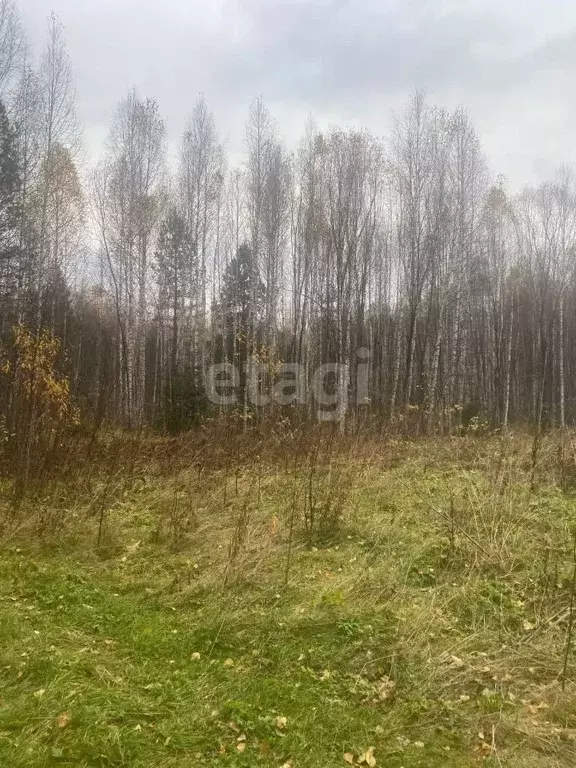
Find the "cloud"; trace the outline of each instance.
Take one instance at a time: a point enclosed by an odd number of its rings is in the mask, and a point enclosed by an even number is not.
[[[276,115],[280,130],[292,144],[308,114],[314,114],[322,124],[341,121],[366,125],[379,134],[387,131],[391,109],[399,109],[416,87],[425,87],[431,99],[451,107],[464,104],[475,120],[495,172],[504,171],[515,184],[549,172],[563,160],[576,162],[567,121],[573,118],[576,106],[571,86],[576,69],[576,4],[569,0],[441,0],[225,0],[206,3],[195,0],[53,0],[22,0],[25,19],[37,47],[41,41],[44,17],[52,6],[64,22],[77,80],[80,114],[92,137],[104,134],[116,104],[131,84],[159,100],[172,140],[176,139],[199,92],[204,92],[216,113],[221,132],[233,152],[241,149],[248,100],[261,94]]]

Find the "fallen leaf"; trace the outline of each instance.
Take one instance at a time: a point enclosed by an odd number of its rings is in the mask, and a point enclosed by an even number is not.
[[[57,723],[58,727],[63,729],[67,727],[69,723],[71,718],[69,713],[67,712],[63,712],[57,719]]]
[[[364,754],[359,757],[358,762],[360,764],[366,764],[370,768],[374,768],[377,764],[373,753],[375,749],[372,745]]]
[[[351,753],[348,753],[348,752],[344,754],[344,761],[349,764],[352,765],[354,764],[354,755]]]
[[[287,724],[287,718],[282,716],[278,716],[276,719],[276,727],[281,730],[285,728]]]
[[[246,743],[245,742],[241,742],[236,745],[236,747],[237,751],[242,752],[244,751],[246,747]]]
[[[381,700],[385,700],[394,692],[396,685],[395,681],[391,680],[387,675],[380,679],[375,685],[378,695]]]
[[[535,625],[526,620],[524,620],[523,623],[523,629],[526,631],[530,631],[534,629],[535,627]]]

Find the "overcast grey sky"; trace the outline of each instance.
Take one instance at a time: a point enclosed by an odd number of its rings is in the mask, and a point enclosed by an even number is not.
[[[416,87],[425,87],[431,100],[449,107],[465,104],[477,127],[492,170],[507,174],[513,187],[547,177],[562,160],[576,164],[576,0],[280,0],[18,0],[34,49],[41,48],[48,14],[54,9],[64,24],[77,85],[79,111],[92,153],[99,150],[117,102],[131,85],[159,101],[171,141],[176,141],[198,92],[204,92],[217,117],[219,131],[231,153],[240,151],[248,102],[255,95],[263,95],[289,145],[294,145],[309,113],[322,125],[329,123],[362,125],[383,136],[387,133],[392,111],[401,109]]]

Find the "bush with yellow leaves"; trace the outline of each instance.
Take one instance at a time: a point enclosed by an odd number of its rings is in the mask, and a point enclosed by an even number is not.
[[[15,481],[15,495],[20,498],[26,490],[33,465],[42,459],[54,447],[63,430],[79,423],[78,409],[72,404],[68,378],[58,371],[57,365],[61,349],[61,341],[45,328],[36,334],[22,324],[13,328],[14,340],[12,350],[4,352],[1,371],[5,381],[5,389],[9,406],[6,415],[6,448],[13,461]]]

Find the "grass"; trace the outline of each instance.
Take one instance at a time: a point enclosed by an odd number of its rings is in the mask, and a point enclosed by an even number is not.
[[[276,766],[316,768],[371,763],[389,768],[487,766],[572,766],[576,761],[576,660],[571,650],[565,691],[561,679],[570,601],[573,494],[556,485],[553,436],[542,451],[537,492],[530,493],[530,444],[522,438],[469,438],[355,443],[326,450],[311,461],[308,448],[278,453],[262,447],[243,462],[199,461],[197,449],[180,445],[167,461],[144,449],[129,484],[94,470],[87,479],[70,482],[28,502],[27,529],[14,521],[6,527],[0,557],[0,765],[9,768],[115,766]]]

